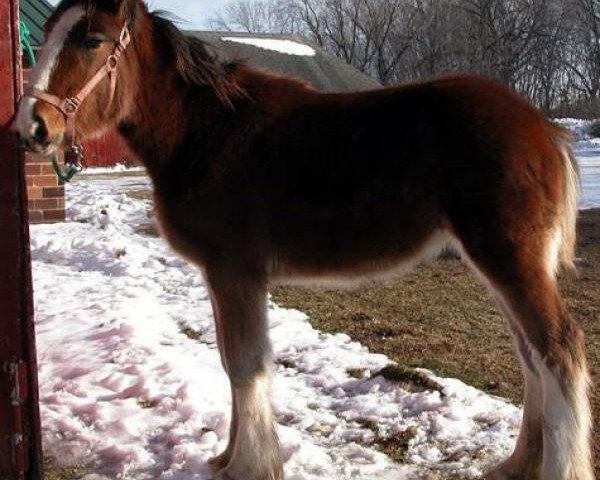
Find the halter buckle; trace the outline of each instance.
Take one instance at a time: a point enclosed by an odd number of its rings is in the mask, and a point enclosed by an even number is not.
[[[83,168],[84,151],[82,146],[78,144],[74,144],[65,149],[64,154],[64,160],[66,164],[78,170],[76,171],[81,171]]]
[[[67,98],[64,103],[64,111],[67,115],[71,115],[75,114],[79,107],[81,103],[76,97],[70,97],[72,98]]]

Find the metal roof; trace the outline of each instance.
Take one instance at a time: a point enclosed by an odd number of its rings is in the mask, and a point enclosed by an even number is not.
[[[20,8],[20,19],[25,22],[31,33],[31,41],[33,47],[38,47],[43,43],[44,37],[44,26],[53,11],[53,6],[46,0],[20,0],[19,4]]]
[[[310,83],[318,90],[325,92],[338,92],[374,89],[381,86],[377,81],[341,60],[303,38],[294,35],[276,34],[264,34],[233,32],[191,31],[186,33],[194,36],[213,46],[219,56],[227,60],[243,60],[252,65],[282,74],[295,76]],[[247,44],[222,40],[228,37],[234,37],[246,39],[287,40],[311,47],[315,52],[314,56],[300,55],[292,55]]]

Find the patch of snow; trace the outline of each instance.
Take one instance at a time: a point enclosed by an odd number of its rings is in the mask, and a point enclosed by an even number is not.
[[[574,134],[576,141],[589,140],[590,138],[589,133],[588,133],[591,126],[595,121],[578,119],[572,118],[558,118],[553,121],[568,129]]]
[[[312,47],[295,41],[287,40],[265,38],[243,37],[222,37],[221,40],[231,42],[244,44],[289,55],[302,56],[316,56],[316,51]]]
[[[569,118],[563,118],[553,120],[557,123],[568,129],[573,133],[576,140],[573,145],[573,149],[579,166],[581,179],[581,192],[579,204],[580,209],[600,208],[600,139],[591,137],[589,133],[590,126],[600,120],[585,120]]]
[[[574,149],[580,169],[581,179],[581,195],[579,204],[581,209],[600,208],[600,139],[577,142]]]
[[[116,173],[130,173],[145,172],[145,168],[142,166],[128,166],[124,164],[118,163],[116,165],[109,167],[95,167],[85,168],[81,173],[81,175],[113,174]]]
[[[208,479],[207,461],[225,447],[228,436],[230,389],[219,358],[209,297],[199,271],[172,253],[162,239],[135,232],[151,217],[151,202],[126,195],[131,188],[151,187],[145,177],[121,177],[108,181],[88,177],[67,186],[69,223],[31,226],[41,406],[46,454],[62,463],[88,466],[87,480],[106,478],[192,480]],[[511,453],[520,424],[520,410],[503,400],[491,397],[457,380],[440,378],[425,372],[443,387],[443,391],[410,392],[376,374],[390,359],[373,353],[343,334],[331,335],[316,331],[303,313],[269,304],[270,330],[277,370],[272,399],[288,480],[421,479],[433,474],[471,478],[479,477],[487,467]],[[410,429],[414,432],[403,465],[395,464],[374,445],[374,423],[384,438]],[[349,369],[365,369],[364,378],[357,379],[348,374]]]

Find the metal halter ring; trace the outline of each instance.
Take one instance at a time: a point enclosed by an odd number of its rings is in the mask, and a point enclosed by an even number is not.
[[[119,57],[117,55],[113,54],[108,57],[106,63],[108,72],[114,72],[116,69],[119,61]]]
[[[80,104],[79,100],[73,97],[65,100],[64,109],[67,114],[74,114],[78,109]]]

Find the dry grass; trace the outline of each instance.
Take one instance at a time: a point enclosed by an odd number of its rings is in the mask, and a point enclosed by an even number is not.
[[[421,367],[431,369],[440,375],[455,377],[484,390],[520,403],[522,398],[522,380],[518,364],[512,352],[511,340],[502,317],[486,291],[467,269],[458,260],[446,259],[419,268],[407,276],[384,285],[371,286],[355,291],[330,291],[294,288],[278,288],[273,293],[274,301],[282,306],[301,310],[307,313],[315,327],[328,332],[344,332],[376,352],[385,354],[405,367]],[[580,274],[578,279],[564,279],[561,283],[571,311],[581,322],[587,336],[589,362],[595,384],[600,380],[600,326],[598,321],[600,310],[600,210],[584,212],[581,217],[578,249]],[[600,444],[595,440],[600,432],[600,396],[595,389],[592,396],[595,419],[594,445],[597,462],[597,472],[600,476]]]
[[[54,466],[51,460],[47,459],[44,463],[45,476],[45,480],[76,480],[81,478],[87,473],[85,467],[79,466],[70,467],[64,468],[59,468]]]

